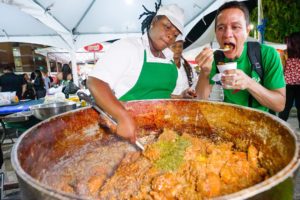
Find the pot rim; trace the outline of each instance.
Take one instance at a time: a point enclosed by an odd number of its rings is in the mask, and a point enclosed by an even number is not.
[[[81,197],[68,193],[60,191],[55,190],[54,188],[50,187],[47,185],[38,181],[31,176],[26,172],[23,169],[18,159],[18,149],[23,138],[33,129],[34,129],[39,126],[50,121],[54,118],[61,116],[66,115],[69,113],[76,112],[79,110],[83,110],[91,107],[86,107],[84,108],[80,108],[75,110],[71,110],[51,117],[45,120],[38,123],[27,130],[21,135],[13,146],[11,153],[11,160],[12,166],[18,176],[19,179],[26,180],[31,186],[40,191],[53,197],[60,199],[67,200],[71,199],[84,200],[90,200],[87,198]]]
[[[295,132],[288,123],[273,115],[269,113],[252,108],[237,105],[223,102],[214,102],[202,100],[191,100],[189,99],[185,100],[171,99],[166,100],[168,101],[189,101],[206,102],[212,104],[219,104],[228,105],[258,112],[265,114],[286,127],[291,136],[294,138],[295,149],[295,153],[292,159],[289,164],[279,171],[274,175],[267,179],[259,183],[252,186],[227,195],[211,198],[214,200],[228,200],[235,200],[246,199],[268,190],[277,185],[285,180],[294,173],[295,170],[299,167],[300,163],[300,154],[299,149],[300,143]],[[93,108],[90,106],[86,106],[86,107],[73,110],[54,116],[37,124],[30,128],[21,135],[18,139],[13,148],[11,152],[11,159],[12,165],[17,175],[22,179],[28,181],[31,186],[49,195],[57,198],[66,199],[70,199],[87,200],[88,198],[79,197],[75,195],[56,190],[52,188],[47,185],[40,182],[33,178],[27,173],[21,167],[17,154],[20,143],[25,136],[33,129],[34,129],[42,124],[47,122],[54,118],[83,110]],[[128,101],[128,103],[134,102],[147,101],[151,102],[164,101],[167,99],[156,99],[154,100],[140,100]]]
[[[57,102],[43,103],[35,105],[28,107],[31,109],[29,110],[34,110],[44,108],[44,109],[51,108],[59,108],[65,106],[71,106],[76,105],[76,102],[67,101],[65,102]],[[51,106],[53,105],[59,105],[57,106]]]

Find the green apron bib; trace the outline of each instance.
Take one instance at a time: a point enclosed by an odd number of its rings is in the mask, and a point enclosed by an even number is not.
[[[173,62],[171,63],[155,63],[147,62],[146,49],[144,52],[144,60],[141,72],[137,81],[133,87],[125,94],[118,100],[125,101],[133,100],[152,99],[166,99],[170,98],[173,91],[176,85],[178,74],[176,66]]]

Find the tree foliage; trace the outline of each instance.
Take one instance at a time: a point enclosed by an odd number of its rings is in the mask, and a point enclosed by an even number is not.
[[[275,42],[283,43],[286,36],[293,32],[300,31],[300,0],[262,0],[263,18],[267,20],[265,30],[265,40]],[[257,14],[258,10],[256,7],[251,13],[251,22],[257,27]]]

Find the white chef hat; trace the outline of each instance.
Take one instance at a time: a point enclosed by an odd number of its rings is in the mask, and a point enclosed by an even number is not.
[[[181,8],[176,4],[169,4],[167,5],[162,5],[157,12],[156,15],[162,15],[166,16],[175,27],[182,33],[183,33],[184,27],[184,10]]]
[[[180,41],[186,42],[185,41],[185,39],[183,35],[181,34],[179,34],[176,39],[175,42]]]

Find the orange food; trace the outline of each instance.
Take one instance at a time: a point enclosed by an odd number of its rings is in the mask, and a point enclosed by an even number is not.
[[[12,100],[14,103],[18,103],[19,101],[19,100],[18,96],[14,96]]]
[[[221,188],[221,181],[219,175],[217,175],[213,173],[208,173],[205,179],[204,180],[200,179],[197,182],[197,190],[204,194],[204,196],[209,197],[217,196],[220,194]]]
[[[235,150],[232,142],[219,142],[216,144],[210,140],[205,138],[198,138],[184,134],[181,136],[182,144],[188,144],[183,141],[187,140],[189,145],[184,150],[185,152],[180,159],[180,153],[175,159],[179,160],[183,158],[183,162],[175,169],[171,168],[166,171],[166,168],[155,165],[156,160],[165,155],[158,149],[165,143],[166,147],[174,148],[169,144],[171,140],[175,144],[178,140],[178,135],[173,131],[165,130],[159,138],[158,142],[148,146],[141,157],[130,163],[124,163],[118,170],[104,185],[100,192],[100,198],[107,199],[198,199],[207,199],[235,192],[264,180],[266,176],[266,170],[262,169],[257,158],[258,150],[253,146],[249,147],[248,153]],[[147,166],[148,169],[140,166]],[[127,185],[125,189],[124,185]],[[172,162],[172,160],[167,161]]]
[[[95,195],[98,191],[104,182],[106,177],[105,175],[100,175],[96,176],[92,176],[88,181],[88,187],[89,191],[93,196],[93,194]]]
[[[63,191],[71,193],[92,199],[129,199],[133,200],[138,199],[190,199],[188,200],[208,199],[232,193],[251,186],[264,180],[268,177],[267,170],[260,165],[259,155],[260,151],[251,144],[248,148],[246,153],[235,149],[232,142],[221,141],[215,142],[207,138],[201,138],[183,133],[180,137],[175,131],[165,130],[158,139],[158,140],[148,145],[144,152],[132,152],[124,154],[122,157],[113,157],[119,160],[117,167],[105,168],[96,162],[99,159],[104,159],[98,156],[98,152],[107,152],[101,155],[114,156],[114,149],[101,147],[90,152],[80,159],[75,168],[66,167],[65,171],[60,171],[62,180],[52,179],[51,184]],[[120,151],[120,146],[116,146],[115,151]],[[157,161],[165,161],[158,164]],[[52,178],[55,176],[47,176]]]

